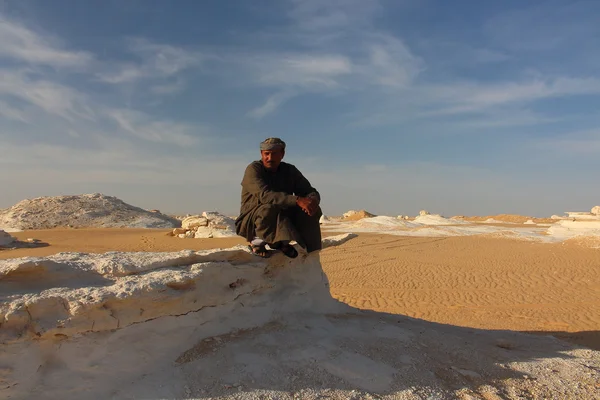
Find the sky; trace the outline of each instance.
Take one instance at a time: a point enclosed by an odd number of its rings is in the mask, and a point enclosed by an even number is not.
[[[284,160],[297,166],[321,194],[324,214],[337,215],[351,209],[364,209],[379,215],[415,215],[422,209],[448,216],[511,213],[539,216],[589,210],[600,201],[600,1],[593,1],[367,0],[177,0],[5,0],[0,3],[0,209],[27,198],[101,192],[143,208],[183,214],[214,210],[233,215],[239,211],[241,180],[246,165],[260,158],[259,143],[267,137],[280,137],[288,144]]]

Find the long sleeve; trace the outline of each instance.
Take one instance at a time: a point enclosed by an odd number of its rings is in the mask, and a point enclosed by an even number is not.
[[[272,190],[262,175],[260,168],[257,164],[250,164],[246,169],[242,182],[242,188],[250,194],[259,200],[260,204],[271,204],[280,205],[284,207],[291,207],[296,205],[297,196],[277,191]]]
[[[301,197],[311,197],[315,198],[320,202],[321,199],[320,194],[310,183],[295,166],[294,169],[295,190],[294,189],[295,194]]]

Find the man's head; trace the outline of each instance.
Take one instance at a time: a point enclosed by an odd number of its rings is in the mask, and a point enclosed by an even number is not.
[[[262,163],[267,170],[273,171],[277,170],[285,154],[285,150],[286,144],[281,139],[277,138],[269,138],[261,142],[260,146]]]

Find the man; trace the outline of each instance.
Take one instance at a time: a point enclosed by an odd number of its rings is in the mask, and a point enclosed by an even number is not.
[[[247,166],[242,182],[241,207],[240,214],[235,223],[237,234],[246,238],[250,243],[249,249],[256,255],[267,258],[270,254],[265,245],[273,249],[278,249],[290,258],[298,257],[298,252],[289,242],[295,241],[309,252],[322,249],[319,219],[322,214],[320,207],[320,195],[317,191],[295,166],[282,161],[285,154],[286,143],[278,138],[268,138],[260,144],[261,160],[253,162]]]

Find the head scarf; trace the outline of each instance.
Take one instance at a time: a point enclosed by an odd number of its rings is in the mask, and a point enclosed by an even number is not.
[[[269,151],[274,150],[278,148],[285,150],[286,145],[284,141],[283,141],[279,138],[268,138],[261,142],[260,145],[260,150],[263,151]]]

